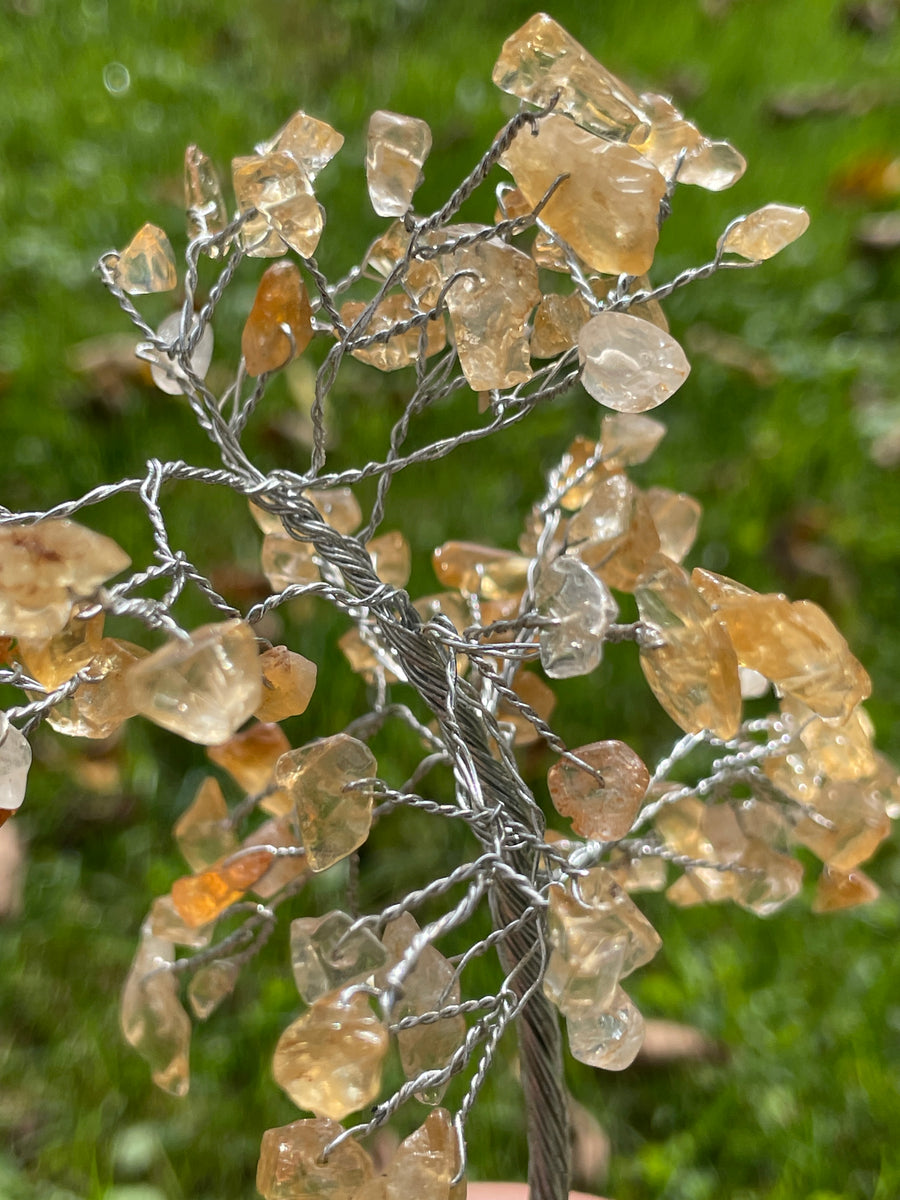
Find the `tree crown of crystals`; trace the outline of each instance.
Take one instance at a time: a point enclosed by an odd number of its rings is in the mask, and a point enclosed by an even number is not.
[[[359,913],[350,887],[344,911],[291,922],[292,969],[307,1010],[285,1030],[274,1055],[275,1080],[312,1118],[264,1135],[258,1182],[263,1196],[308,1195],[318,1171],[343,1195],[392,1195],[427,1159],[440,1196],[456,1195],[466,1164],[466,1125],[505,1028],[518,1021],[534,1195],[549,1200],[567,1194],[568,1142],[558,1011],[574,1057],[607,1070],[626,1068],[640,1049],[644,1022],[620,982],[655,954],[660,940],[628,893],[666,885],[666,863],[682,868],[668,894],[675,904],[730,900],[766,915],[798,893],[802,871],[790,850],[803,844],[824,862],[816,904],[822,910],[870,900],[877,890],[858,868],[883,838],[897,805],[896,774],[872,748],[867,677],[823,611],[682,566],[697,529],[700,507],[686,495],[633,485],[627,467],[648,459],[665,428],[645,413],[673,395],[690,369],[658,306],[672,292],[724,269],[755,266],[804,232],[804,210],[774,204],[728,224],[710,261],[653,286],[645,276],[679,182],[720,190],[740,177],[744,162],[729,144],[709,141],[661,96],[637,95],[607,72],[550,19],[539,14],[506,42],[493,78],[526,104],[442,207],[426,218],[411,209],[431,139],[424,121],[377,112],[369,128],[367,179],[373,207],[394,222],[340,281],[329,281],[314,258],[325,220],[313,184],[344,139],[323,122],[298,112],[276,136],[232,164],[238,214],[230,220],[214,165],[194,146],[184,161],[189,233],[181,307],[154,330],[131,298],[178,285],[174,254],[163,231],[147,224],[125,250],[100,260],[101,279],[143,337],[138,349],[162,390],[182,395],[222,458],[218,469],[150,459],[144,476],[111,482],[45,512],[0,514],[0,679],[29,693],[0,719],[0,758],[7,772],[0,810],[20,806],[30,757],[24,735],[44,719],[61,732],[101,738],[138,713],[200,744],[247,794],[230,810],[211,775],[173,831],[191,870],[149,912],[123,996],[122,1029],[168,1092],[185,1094],[190,1021],[179,994],[183,977],[194,1016],[208,1017],[271,933],[280,908],[336,863],[356,862],[372,823],[411,808],[468,825],[480,850],[471,858],[376,913]],[[415,602],[406,591],[410,550],[400,532],[379,533],[394,478],[510,428],[580,385],[609,409],[599,437],[576,437],[530,514],[517,551],[447,541],[433,556],[444,591]],[[599,670],[605,645],[634,642],[651,691],[685,733],[651,771],[623,741],[605,740],[572,749],[550,723],[553,681]],[[242,615],[169,539],[164,490],[177,480],[229,488],[247,497],[263,534],[262,565],[274,591]],[[315,666],[252,633],[274,609],[309,595],[329,601],[353,621],[341,648],[369,684],[370,711],[312,744],[293,749],[277,722],[304,710],[314,685]],[[326,406],[348,355],[386,372],[409,366],[410,396],[379,457],[346,471],[328,470]],[[332,341],[316,376],[309,469],[261,471],[242,442],[271,378],[317,338]],[[254,256],[279,259],[262,274],[234,380],[217,396],[206,383],[216,308],[235,275]],[[70,519],[98,501],[137,493],[153,530],[154,561],[124,577],[124,552]],[[376,1183],[361,1142],[413,1096],[435,1105],[458,1075],[454,1116],[437,1107]],[[523,776],[516,747],[542,740],[557,755],[547,783],[553,805],[572,828],[552,833]],[[422,750],[402,781],[382,779],[367,741],[393,721],[409,727]],[[430,408],[481,392],[480,412],[462,433],[407,448]],[[493,225],[454,224],[457,213],[500,163],[515,180],[498,184]],[[451,961],[435,945],[487,905],[494,930]],[[103,618],[128,616],[170,639],[156,652],[103,635]],[[496,950],[503,978],[492,995],[463,999],[466,965]],[[180,628],[172,609],[186,587],[198,588],[216,617],[200,631]],[[382,1098],[381,1070],[392,1039],[408,1082]],[[741,701],[773,686],[775,713],[745,719]],[[425,785],[441,771],[453,775],[453,803],[430,799]],[[690,783],[670,782],[700,746],[712,747]],[[614,592],[634,593],[640,619],[621,624]],[[376,479],[372,508],[363,516],[350,488]],[[337,1122],[375,1102],[372,1117],[346,1128]],[[442,914],[419,927],[412,915],[443,903]],[[212,286],[200,286],[202,259],[218,271]]]

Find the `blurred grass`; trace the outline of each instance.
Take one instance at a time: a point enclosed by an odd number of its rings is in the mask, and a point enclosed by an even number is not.
[[[707,510],[694,559],[759,587],[812,597],[829,607],[874,678],[872,709],[884,750],[899,754],[898,470],[871,462],[876,437],[900,422],[897,396],[900,257],[861,252],[853,233],[864,214],[897,207],[896,195],[842,194],[835,180],[857,164],[899,157],[900,34],[896,21],[878,36],[850,26],[847,5],[816,0],[662,0],[595,6],[560,1],[551,11],[613,70],[637,85],[670,92],[708,134],[733,140],[751,163],[746,178],[721,196],[681,188],[657,258],[657,280],[706,257],[729,219],[770,200],[805,204],[814,221],[803,241],[758,271],[723,275],[673,298],[666,311],[693,359],[693,376],[665,412],[670,434],[641,479],[692,491]],[[477,158],[512,106],[489,83],[500,42],[533,11],[527,3],[337,0],[332,3],[15,0],[0,12],[0,429],[3,435],[3,504],[38,509],[143,467],[147,454],[212,463],[212,452],[175,401],[128,383],[112,397],[71,368],[71,347],[125,326],[90,270],[97,257],[153,219],[183,248],[180,179],[182,148],[193,140],[224,166],[303,106],[346,133],[346,147],[320,178],[329,220],[320,260],[336,276],[382,226],[366,209],[362,160],[367,113],[379,106],[428,118],[436,136],[418,206],[436,206]],[[196,785],[203,755],[135,722],[119,755],[120,788],[92,791],[78,746],[41,734],[29,802],[17,824],[30,841],[24,916],[0,928],[0,1196],[15,1200],[251,1197],[259,1132],[296,1116],[267,1073],[273,1041],[297,1007],[281,932],[241,982],[235,998],[194,1035],[192,1095],[180,1103],[159,1094],[117,1031],[117,997],[144,910],[181,870],[167,832]],[[643,905],[665,940],[660,960],[634,980],[634,994],[646,1014],[693,1021],[729,1047],[727,1063],[607,1074],[573,1070],[572,1091],[598,1115],[614,1140],[608,1194],[618,1199],[885,1200],[900,1194],[897,850],[887,846],[871,868],[885,896],[863,912],[814,919],[800,902],[766,923],[730,909],[670,912],[656,896]],[[534,416],[504,442],[502,471],[489,444],[396,480],[385,527],[403,526],[420,558],[413,587],[432,591],[426,553],[443,538],[473,536],[511,545],[545,469],[575,433],[597,429],[597,408],[582,396]],[[624,654],[614,655],[588,686],[561,685],[559,724],[573,745],[615,734],[652,757],[672,736]],[[258,541],[241,503],[217,491],[176,488],[167,507],[175,537],[204,567],[230,557],[252,570]],[[332,645],[343,624],[319,607],[293,619],[292,643],[320,663],[323,683],[309,713],[288,727],[293,742],[341,727],[364,700]],[[471,1125],[473,1172],[482,1177],[522,1177],[525,1155],[509,1045]],[[401,400],[402,379],[381,379],[350,369],[335,408],[337,467],[369,455]],[[400,868],[429,844],[444,863],[460,853],[455,834],[413,819],[377,831],[366,880],[373,904],[390,892]],[[771,105],[792,90],[863,88],[875,102],[797,121],[775,120]],[[250,444],[264,466],[303,461],[282,427],[292,401],[277,387]],[[139,562],[150,550],[138,505],[129,501],[92,510],[88,524],[115,534]],[[704,326],[738,337],[773,366],[763,383],[703,352]],[[233,346],[255,285],[252,269],[230,289],[218,345]],[[460,416],[438,410],[432,430],[459,429]],[[537,781],[548,763],[539,753],[528,762]],[[465,216],[490,217],[487,196]]]

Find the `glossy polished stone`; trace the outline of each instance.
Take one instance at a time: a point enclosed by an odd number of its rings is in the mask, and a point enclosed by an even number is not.
[[[123,989],[120,1011],[120,1022],[124,1036],[150,1066],[153,1080],[161,1089],[175,1096],[185,1096],[189,1087],[189,1069],[188,1062],[191,1022],[180,1002],[175,976],[163,968],[175,960],[173,944],[144,930]]]
[[[322,1154],[326,1146],[343,1131],[338,1121],[320,1118],[299,1120],[285,1126],[268,1129],[263,1135],[256,1179],[257,1191],[267,1200],[353,1200],[375,1173],[371,1158],[358,1142],[351,1140],[345,1141],[323,1161]]]
[[[365,925],[349,933],[353,920],[343,912],[333,911],[320,918],[298,918],[291,922],[290,937],[292,970],[298,991],[306,1004],[312,1004],[322,996],[352,983],[363,981],[387,962],[388,952],[379,939]]]
[[[644,763],[632,749],[621,741],[607,740],[577,748],[571,752],[589,767],[590,771],[567,759],[561,757],[548,774],[548,786],[553,805],[560,814],[571,819],[575,832],[582,836],[604,842],[615,841],[627,835],[642,804],[650,782],[650,775]]]
[[[317,664],[284,646],[275,646],[260,655],[259,661],[262,672],[262,700],[253,715],[261,722],[268,723],[281,721],[304,712],[308,706],[315,688],[317,673]]]
[[[690,371],[690,364],[676,340],[650,323],[627,313],[603,312],[594,317],[581,329],[578,342],[584,388],[597,401],[620,412],[639,413],[659,406],[680,388]]]
[[[367,138],[366,173],[369,196],[375,212],[380,216],[393,217],[403,216],[411,206],[412,197],[422,178],[421,169],[432,145],[431,131],[427,123],[420,119],[378,109],[370,118]]]
[[[184,165],[184,185],[188,232],[189,239],[222,233],[228,222],[228,213],[224,199],[218,173],[210,158],[200,150],[197,145],[192,144],[186,147]],[[219,258],[224,251],[218,246],[209,246],[206,251],[211,258]]]
[[[809,214],[804,208],[773,203],[753,212],[734,223],[721,240],[721,252],[737,254],[750,261],[759,261],[771,258],[802,235],[810,224]]]
[[[201,784],[192,803],[176,822],[173,828],[173,835],[183,857],[192,871],[203,871],[238,848],[237,837],[228,822],[228,809],[218,781],[212,777],[207,777]]]
[[[535,603],[538,614],[559,623],[540,630],[539,637],[541,665],[546,674],[552,678],[567,678],[589,673],[597,667],[602,657],[603,639],[618,614],[618,606],[604,583],[585,563],[571,557],[560,557],[542,566],[535,583]]]
[[[261,278],[253,304],[242,333],[241,348],[248,374],[254,377],[282,368],[306,349],[313,337],[312,310],[306,287],[295,264],[287,262],[279,262],[269,267]]]
[[[177,275],[174,254],[168,238],[164,231],[151,223],[145,223],[115,260],[113,272],[117,285],[126,293],[136,295],[170,291],[177,285]]]
[[[262,792],[271,781],[275,766],[281,756],[290,750],[290,743],[280,726],[274,723],[257,722],[219,745],[207,747],[207,756],[212,762],[226,770],[239,785],[249,794]]]

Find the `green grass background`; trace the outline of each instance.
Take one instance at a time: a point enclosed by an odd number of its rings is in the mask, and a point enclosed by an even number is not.
[[[690,381],[664,411],[670,434],[640,480],[691,491],[706,509],[693,559],[759,587],[814,598],[831,610],[874,679],[873,714],[883,749],[897,756],[900,673],[898,470],[872,461],[873,444],[900,419],[897,395],[900,255],[863,252],[853,236],[863,215],[898,207],[896,195],[840,195],[834,179],[856,163],[900,156],[900,22],[875,35],[847,20],[851,5],[820,0],[650,0],[594,4],[560,0],[551,12],[615,71],[634,84],[671,93],[708,134],[732,139],[751,163],[743,181],[720,196],[682,188],[661,242],[654,279],[706,259],[727,220],[773,199],[808,207],[813,225],[799,244],[756,272],[728,273],[675,296],[667,306],[674,333],[690,347],[699,323],[738,337],[774,365],[766,384],[696,351]],[[383,225],[367,211],[362,163],[367,114],[379,106],[428,118],[436,136],[418,206],[434,208],[478,157],[512,107],[489,82],[501,41],[533,11],[523,3],[339,0],[331,3],[13,0],[0,12],[0,501],[14,509],[41,508],[143,467],[148,454],[212,464],[212,451],[176,401],[128,383],[112,398],[71,368],[71,348],[83,339],[127,328],[90,269],[101,251],[123,245],[145,219],[163,225],[183,249],[180,179],[183,146],[194,140],[224,167],[301,107],[332,122],[348,140],[318,189],[330,216],[320,260],[335,277]],[[123,787],[109,796],[89,790],[77,772],[80,747],[40,732],[30,795],[18,823],[29,844],[24,914],[0,926],[0,1197],[11,1200],[230,1200],[251,1195],[260,1132],[297,1115],[267,1075],[274,1039],[297,1009],[283,929],[242,980],[234,999],[194,1034],[192,1094],[181,1103],[159,1094],[117,1031],[117,999],[143,912],[181,870],[168,831],[202,775],[202,754],[135,721],[120,752]],[[606,1074],[573,1069],[570,1086],[611,1134],[614,1157],[604,1193],[622,1200],[859,1200],[900,1195],[897,849],[885,846],[871,868],[884,896],[863,911],[816,919],[800,901],[766,922],[729,908],[670,912],[658,896],[643,905],[665,940],[662,955],[632,982],[643,1012],[695,1023],[728,1047],[726,1062]],[[446,537],[477,537],[511,545],[544,471],[575,432],[597,430],[597,406],[577,396],[518,427],[499,453],[490,444],[396,481],[385,528],[402,525],[416,550],[415,590],[432,590],[427,552]],[[652,759],[673,736],[626,653],[614,655],[588,684],[560,686],[559,726],[572,744],[621,735]],[[175,538],[206,568],[231,558],[251,570],[259,542],[242,504],[217,491],[176,487],[166,505]],[[343,623],[318,607],[296,614],[287,628],[293,644],[320,663],[323,681],[309,714],[288,727],[294,743],[337,729],[363,707],[364,694],[333,648]],[[523,1178],[526,1158],[509,1042],[470,1126],[473,1176]],[[468,848],[429,821],[393,821],[380,830],[366,862],[366,901],[377,904],[407,875],[418,881]],[[350,366],[334,406],[336,467],[368,456],[401,402],[403,381]],[[303,449],[285,433],[293,402],[277,385],[249,440],[264,466],[303,464]],[[115,534],[139,562],[150,550],[138,504],[130,499],[91,510],[86,523]],[[772,116],[773,103],[795,89],[830,89],[848,99],[841,110],[787,123]],[[249,263],[223,305],[217,361],[228,362],[257,279]],[[468,412],[436,410],[430,430],[458,430]],[[338,900],[324,879],[310,904],[322,912]],[[385,744],[386,761],[402,771],[403,744]],[[490,219],[487,192],[465,215]],[[527,765],[538,782],[549,762],[538,754]],[[145,311],[162,317],[167,301],[152,300]]]

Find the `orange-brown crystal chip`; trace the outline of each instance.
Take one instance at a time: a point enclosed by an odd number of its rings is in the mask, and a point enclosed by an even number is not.
[[[314,690],[317,676],[316,664],[284,646],[276,646],[263,653],[259,660],[263,678],[262,701],[253,714],[262,723],[277,722],[302,713],[306,710]]]
[[[187,925],[194,927],[205,925],[216,918],[227,908],[238,900],[269,868],[273,860],[271,851],[263,849],[255,850],[239,851],[215,867],[194,875],[182,877],[174,882],[170,893],[176,909]]]
[[[248,794],[263,791],[270,781],[276,764],[280,757],[290,749],[290,744],[280,725],[273,723],[257,723],[219,745],[207,747],[207,755],[210,760],[225,769]]]
[[[626,836],[640,807],[650,782],[650,775],[644,763],[632,749],[621,741],[609,739],[578,748],[571,753],[588,766],[589,770],[566,758],[559,759],[548,773],[548,785],[552,802],[559,813],[571,819],[575,831],[584,837],[606,842],[617,840]]]
[[[344,1130],[336,1121],[320,1117],[300,1120],[284,1126],[268,1129],[263,1135],[256,1179],[257,1190],[267,1200],[288,1200],[292,1197],[320,1197],[324,1200],[353,1200],[375,1171],[368,1153],[355,1140],[344,1141],[324,1159],[323,1150]]]
[[[309,298],[298,268],[292,262],[278,262],[269,267],[261,278],[253,304],[242,333],[241,348],[248,374],[255,377],[280,368],[305,350],[313,336],[312,311]]]

